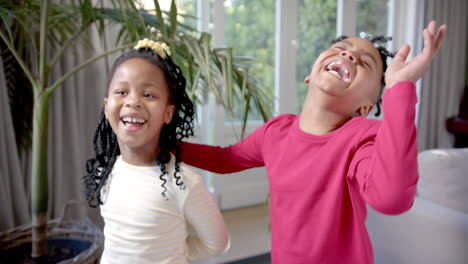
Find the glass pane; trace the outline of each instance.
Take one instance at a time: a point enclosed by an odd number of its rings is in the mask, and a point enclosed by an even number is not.
[[[178,20],[185,25],[189,26],[195,29],[197,28],[196,11],[196,0],[176,0],[176,3],[179,16],[178,15]],[[141,7],[147,10],[155,10],[154,0],[135,0],[136,7]],[[162,11],[165,12],[169,12],[171,4],[171,0],[159,0],[158,2]]]
[[[224,2],[225,14],[225,44],[233,48],[234,56],[246,56],[255,57],[255,61],[252,65],[249,70],[258,80],[260,84],[266,88],[272,94],[274,94],[274,65],[275,43],[275,0],[228,0]],[[236,104],[235,116],[233,117],[226,113],[225,118],[226,121],[239,121],[243,118],[240,116],[241,110],[241,106]],[[254,112],[249,115],[249,120],[262,120],[261,116],[258,112]],[[253,107],[253,101],[250,106]]]
[[[307,85],[303,83],[304,78],[308,75],[315,60],[323,50],[329,47],[332,41],[336,36],[336,20],[337,0],[305,0],[299,1],[298,32],[297,74],[297,86],[298,106],[297,111],[300,112],[308,89]],[[372,35],[387,35],[388,20],[389,0],[356,0],[356,36],[361,32]]]
[[[389,4],[389,0],[358,0],[356,10],[357,14],[356,21],[356,35],[359,36],[360,32],[364,32],[371,35],[387,35],[388,18]]]
[[[297,39],[298,43],[297,58],[297,76],[296,80],[297,94],[297,112],[299,114],[307,93],[308,87],[304,82],[305,77],[309,74],[316,59],[320,53],[331,45],[331,41],[336,38],[336,22],[337,0],[304,0],[299,2],[298,11],[298,28]]]
[[[368,35],[381,35],[388,36],[388,22],[389,0],[358,0],[356,10],[356,35],[359,36],[361,32],[363,32]],[[383,115],[375,116],[377,109],[375,106],[372,111],[368,116],[370,118],[374,118],[381,119]],[[384,46],[386,44],[381,44]]]
[[[176,1],[178,9],[178,13],[182,15],[179,17],[179,21],[185,25],[192,27],[193,29],[197,29],[196,5],[196,0],[180,0]]]

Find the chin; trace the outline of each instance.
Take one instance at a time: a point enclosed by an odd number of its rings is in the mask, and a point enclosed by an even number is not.
[[[335,85],[335,86],[329,83],[325,85],[316,86],[318,90],[330,96],[339,96],[343,95],[343,91],[347,88],[343,87],[339,87]]]
[[[119,145],[119,146],[123,146],[134,149],[137,148],[141,148],[153,144],[153,142],[148,142],[150,141],[145,140],[140,136],[141,137],[127,136],[123,136],[118,139]]]
[[[325,78],[321,78],[317,80],[317,81],[310,85],[312,87],[316,87],[320,90],[330,95],[336,96],[341,95],[342,95],[345,90],[349,87],[349,84],[337,79],[336,77],[332,76],[325,76]]]

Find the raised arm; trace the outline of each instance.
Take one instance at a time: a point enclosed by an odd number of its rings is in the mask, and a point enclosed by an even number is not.
[[[406,81],[416,82],[427,71],[434,56],[437,54],[441,47],[447,29],[446,25],[441,25],[436,33],[436,25],[435,21],[431,21],[423,31],[424,47],[421,53],[407,62],[406,60],[410,51],[410,46],[406,44],[398,51],[388,68],[385,75],[385,82],[387,87],[393,87],[397,82]]]
[[[182,152],[181,157],[182,161],[192,166],[217,173],[231,173],[250,168],[264,166],[262,151],[263,136],[266,130],[267,125],[265,124],[244,139],[238,143],[227,147],[223,147],[204,145],[184,142],[181,145]]]
[[[381,213],[390,214],[399,214],[410,209],[414,200],[418,178],[416,132],[414,120],[415,114],[415,105],[417,101],[414,82],[400,82],[390,89],[386,91],[383,99],[384,119],[380,126],[371,127],[361,138],[359,148],[352,159],[349,176],[357,182],[361,195],[370,206]]]
[[[432,59],[439,50],[446,31],[446,25],[441,26],[436,34],[436,23],[432,20],[423,32],[424,42],[423,52],[406,63],[410,48],[407,44],[399,51],[387,70],[386,75],[386,82],[390,88],[385,93],[383,100],[384,119],[376,134],[370,131],[362,137],[361,144],[352,160],[350,174],[357,182],[364,200],[376,210],[386,214],[398,214],[411,209],[416,192],[416,186],[418,179],[416,130],[415,123],[415,107],[417,100],[414,82],[418,80],[427,70]]]

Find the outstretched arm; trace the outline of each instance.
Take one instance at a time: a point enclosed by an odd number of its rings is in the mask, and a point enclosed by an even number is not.
[[[181,158],[184,163],[206,170],[217,173],[231,173],[251,168],[264,166],[262,148],[263,136],[266,130],[266,123],[240,142],[227,147],[221,147],[190,143],[185,142],[180,145],[182,151]]]
[[[446,31],[446,25],[441,26],[436,34],[435,30],[436,26],[433,20],[423,32],[424,42],[423,52],[406,63],[406,61],[410,48],[406,44],[397,54],[387,70],[386,79],[389,88],[385,93],[383,101],[384,119],[376,133],[371,131],[363,136],[361,144],[352,161],[350,175],[356,179],[361,193],[366,202],[378,211],[388,214],[396,214],[404,212],[410,209],[413,203],[418,179],[416,130],[415,123],[415,107],[417,100],[414,82],[418,80],[427,70],[433,57],[439,50]]]

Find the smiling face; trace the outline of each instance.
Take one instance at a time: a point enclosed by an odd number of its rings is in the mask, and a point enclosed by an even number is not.
[[[105,110],[105,114],[118,140],[119,147],[123,156],[127,153],[135,153],[138,155],[145,155],[154,160],[159,148],[159,135],[164,124],[169,124],[172,118],[174,111],[174,106],[170,102],[169,91],[166,79],[162,70],[156,65],[141,58],[131,58],[120,64],[114,73],[110,83],[107,98],[104,99]]]
[[[305,82],[309,84],[309,91],[313,96],[321,92],[320,100],[326,100],[325,104],[332,109],[340,114],[347,116],[353,116],[358,113],[364,116],[368,114],[378,99],[383,71],[382,61],[378,52],[371,42],[365,39],[355,37],[351,37],[335,43],[332,47],[322,52],[316,61],[309,76],[307,76]]]

